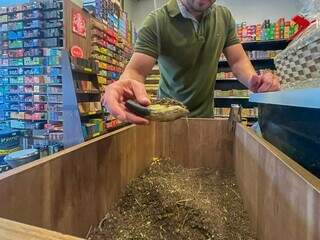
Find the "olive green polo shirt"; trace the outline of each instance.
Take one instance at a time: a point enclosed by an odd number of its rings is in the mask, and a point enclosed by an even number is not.
[[[176,0],[170,0],[167,4],[149,14],[139,32],[135,47],[135,52],[146,54],[157,59],[159,65],[161,77],[159,91],[159,97],[168,97],[176,99],[184,103],[188,108],[191,113],[189,117],[201,117],[205,118],[213,116],[213,96],[219,60],[222,52],[226,47],[239,43],[236,33],[236,27],[235,22],[230,12],[227,8],[215,4],[209,13],[205,15],[199,23],[197,30],[194,27],[191,19],[183,17],[180,11]]]

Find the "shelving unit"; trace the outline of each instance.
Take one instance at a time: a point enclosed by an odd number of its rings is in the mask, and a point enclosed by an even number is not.
[[[233,96],[215,96],[214,107],[215,105],[215,117],[229,117],[226,115],[221,115],[222,108],[229,108],[233,104],[240,104],[243,108],[248,109],[252,109],[252,112],[257,112],[256,109],[257,105],[255,103],[249,102],[249,96]],[[223,60],[219,62],[219,68],[218,72],[224,74],[228,76],[228,78],[224,77],[217,79],[216,83],[215,90],[226,91],[230,92],[235,91],[244,91],[249,89],[241,83],[229,73],[231,69],[228,64],[228,62],[223,59]],[[255,41],[243,43],[243,46],[246,51],[277,51],[285,49],[288,46],[289,42],[288,40],[277,40],[272,41]],[[258,58],[250,60],[257,71],[272,70],[276,69],[274,62],[272,58],[268,58],[260,59],[260,57],[256,57]],[[245,116],[244,114],[243,118],[247,119],[249,122],[257,120],[257,116]]]
[[[24,144],[20,148],[37,148],[45,154],[52,153],[61,149],[63,138],[62,126],[61,121],[52,121],[55,114],[49,103],[53,96],[58,96],[62,94],[62,87],[58,85],[54,86],[53,83],[62,83],[61,76],[61,49],[63,42],[62,1],[49,1],[47,0],[45,4],[36,2],[34,3],[19,5],[15,7],[1,8],[0,17],[0,30],[1,52],[0,62],[1,90],[0,118],[4,125],[14,130],[23,131]],[[52,152],[50,149],[56,149]]]
[[[291,40],[287,40],[283,39],[285,40],[277,40],[259,41],[254,41],[246,42],[242,43],[243,47],[245,51],[259,51],[278,50],[282,50],[286,48],[289,45],[290,41]]]
[[[99,72],[98,63],[92,59],[88,60],[70,57],[68,53],[64,51],[63,54],[63,67],[64,89],[65,97],[63,101],[63,107],[65,131],[65,139],[64,144],[66,148],[83,142],[86,140],[106,133],[104,111],[103,113],[101,102],[101,94],[99,90],[98,76]]]
[[[159,67],[156,65],[153,69],[151,73],[147,78],[145,82],[146,90],[150,98],[154,99],[157,98],[157,93],[159,88],[160,76]]]
[[[101,96],[104,92],[104,86],[118,79],[129,59],[132,53],[132,42],[135,35],[132,26],[125,13],[111,0],[99,1],[108,4],[98,11],[104,11],[104,15],[97,19],[72,1],[66,0],[42,0],[13,6],[0,8],[0,130],[7,130],[19,134],[20,145],[14,151],[23,149],[38,148],[41,157],[64,149],[125,125],[106,113],[100,104]],[[69,54],[74,46],[85,60],[94,57],[100,69],[84,68],[82,63],[75,64],[70,62]],[[90,82],[95,87],[83,89],[78,86],[89,86],[82,82]],[[86,34],[82,35],[73,28],[81,28]],[[0,152],[10,153],[11,149],[0,149]],[[90,4],[99,0],[92,0]],[[2,157],[0,153],[0,166]],[[74,19],[76,14],[79,19]],[[91,31],[97,31],[93,35]],[[79,110],[78,101],[81,105]]]
[[[132,42],[132,25],[128,20],[126,13],[122,12],[118,7],[113,4],[109,4],[109,6],[104,6],[105,10],[99,9],[95,9],[95,14],[100,19],[91,19],[91,57],[97,61],[99,68],[98,79],[99,87],[101,94],[104,94],[104,87],[113,82],[119,79],[132,54],[132,44],[128,44]],[[111,126],[112,130],[114,126],[121,125],[121,123],[106,112],[107,129]],[[87,7],[93,2],[89,2],[84,5]],[[100,6],[100,2],[99,0],[94,3]]]
[[[65,148],[72,146],[102,135],[115,129],[127,125],[119,123],[119,121],[107,114],[103,108],[101,102],[101,93],[99,89],[99,85],[98,78],[100,69],[99,68],[98,62],[93,59],[88,60],[70,57],[66,51],[63,51],[62,56],[63,88],[63,97],[64,95],[62,112],[64,117],[64,136],[65,134],[64,145]]]

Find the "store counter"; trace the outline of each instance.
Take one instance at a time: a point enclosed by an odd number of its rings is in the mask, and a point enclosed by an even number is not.
[[[320,88],[311,88],[309,89],[304,89],[288,90],[271,93],[255,94],[251,97],[251,101],[259,104],[259,123],[264,138],[289,156],[297,161],[301,165],[318,177],[320,177],[320,130],[319,126],[320,112]]]

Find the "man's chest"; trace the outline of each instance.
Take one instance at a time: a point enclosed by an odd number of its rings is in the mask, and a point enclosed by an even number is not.
[[[199,22],[197,30],[194,27],[192,20],[180,18],[174,19],[168,19],[168,23],[163,31],[162,30],[163,37],[160,36],[161,40],[161,55],[162,57],[171,61],[175,64],[180,66],[189,67],[194,66],[198,61],[211,62],[212,58],[216,58],[216,55],[220,55],[223,49],[226,40],[227,30],[224,25],[216,21],[211,17],[203,20]]]

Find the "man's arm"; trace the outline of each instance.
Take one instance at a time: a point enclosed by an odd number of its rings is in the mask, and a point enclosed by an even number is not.
[[[131,59],[124,72],[121,76],[119,80],[110,85],[105,88],[105,92],[103,100],[104,105],[112,115],[122,121],[138,124],[148,124],[148,121],[129,112],[125,106],[125,102],[130,99],[135,100],[139,103],[146,106],[150,104],[150,102],[144,84],[145,79],[151,71],[160,53],[160,30],[157,23],[157,16],[153,11],[146,18],[142,27],[139,31],[137,40],[134,47],[135,51]]]
[[[125,102],[130,99],[134,99],[139,103],[146,106],[150,104],[149,98],[145,89],[144,82],[146,78],[150,73],[154,65],[155,65],[156,59],[152,57],[145,54],[139,53],[134,53],[131,59],[124,72],[121,76],[119,80],[105,88],[105,93],[103,99],[103,104],[108,110],[111,114],[120,120],[126,122],[130,122],[138,124],[148,124],[148,121],[129,112],[124,105]]]
[[[278,77],[269,72],[260,76],[258,76],[256,72],[244,50],[241,44],[236,44],[225,48],[224,53],[233,72],[240,82],[241,82],[246,86],[253,92],[265,92],[276,91],[280,90],[280,85]]]
[[[139,53],[134,53],[133,55],[120,78],[120,80],[135,80],[144,83],[145,80],[147,76],[151,73],[152,69],[155,65],[156,59],[152,57],[145,54]]]

